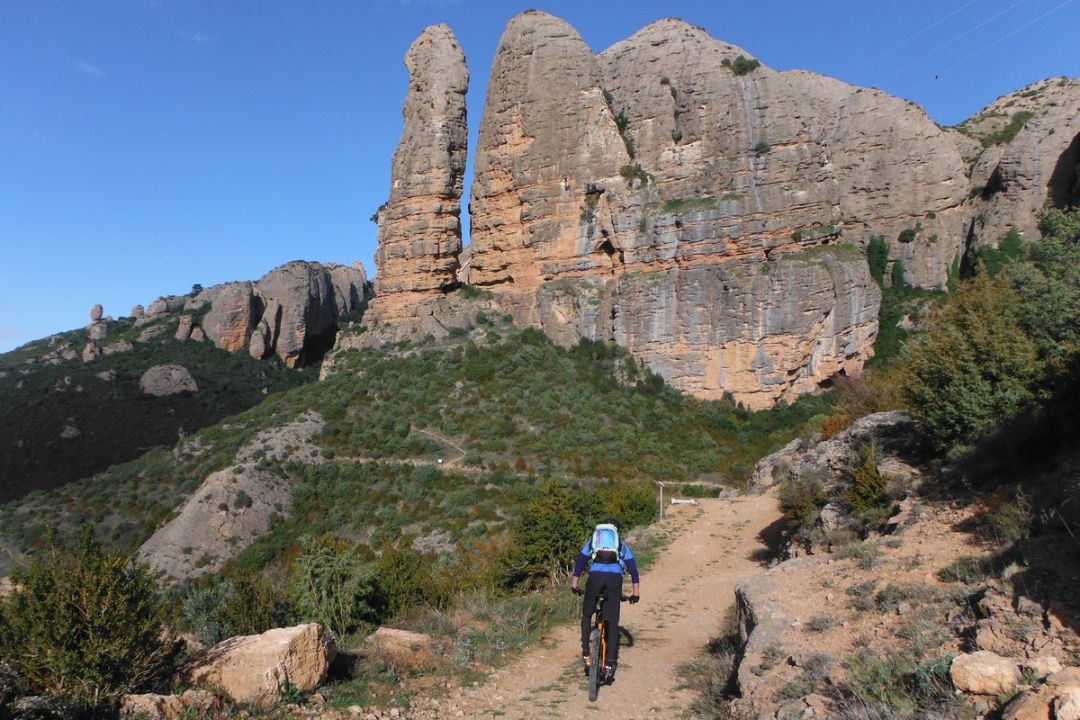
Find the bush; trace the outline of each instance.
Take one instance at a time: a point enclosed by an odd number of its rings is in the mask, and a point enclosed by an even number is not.
[[[760,62],[756,59],[749,59],[740,54],[734,61],[726,58],[722,61],[722,65],[730,69],[737,76],[745,75],[760,67]]]
[[[843,500],[850,512],[858,517],[871,527],[879,525],[887,518],[891,507],[891,499],[887,490],[887,478],[878,471],[876,451],[872,444],[865,444],[857,450],[853,459],[851,473],[851,483],[844,495]]]
[[[319,540],[306,536],[300,540],[301,554],[293,561],[291,587],[301,619],[320,623],[340,638],[346,635],[362,623],[375,620],[377,610],[373,605],[374,596],[372,575],[361,571],[355,548],[347,543],[327,538]]]
[[[880,287],[884,287],[884,274],[887,266],[889,250],[883,236],[879,235],[872,235],[867,246],[867,259],[870,271],[872,277]]]
[[[819,479],[810,476],[806,477],[790,477],[783,480],[779,488],[778,495],[780,507],[784,514],[786,524],[789,530],[796,531],[810,529],[816,524],[822,509],[828,502],[828,497]]]
[[[16,584],[22,586],[0,608],[0,654],[9,660],[32,693],[43,694],[91,707],[114,703],[124,694],[162,689],[172,676],[184,645],[164,629],[165,610],[158,598],[153,577],[146,567],[119,553],[107,553],[88,531],[74,544],[52,543],[26,567],[12,574]]]
[[[933,319],[931,331],[919,337],[910,346],[910,359],[904,394],[913,415],[921,422],[930,443],[936,450],[948,450],[958,445],[972,443],[1003,420],[1008,420],[1029,406],[1033,398],[1032,386],[1040,373],[1036,346],[1020,325],[1021,303],[1019,295],[1000,275],[996,278],[980,275],[958,292],[952,302]]]

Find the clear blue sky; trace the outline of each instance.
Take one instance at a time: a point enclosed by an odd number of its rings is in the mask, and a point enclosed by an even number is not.
[[[134,304],[228,280],[257,278],[272,267],[295,258],[347,263],[360,259],[372,276],[376,226],[367,219],[388,194],[390,160],[401,130],[401,105],[408,81],[401,57],[426,25],[447,21],[465,48],[472,77],[469,101],[471,142],[475,142],[491,60],[506,21],[520,11],[536,6],[570,21],[597,52],[661,17],[681,17],[738,46],[776,69],[804,68],[915,100],[939,123],[955,124],[998,96],[1050,75],[1080,76],[1080,2],[1072,0],[952,0],[893,2],[549,0],[0,0],[0,352],[49,333],[86,325],[91,304],[102,302],[108,315],[126,315]]]

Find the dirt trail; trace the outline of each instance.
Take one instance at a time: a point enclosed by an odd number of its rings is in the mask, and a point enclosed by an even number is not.
[[[774,497],[767,495],[730,499],[699,500],[699,505],[671,507],[660,528],[676,541],[669,544],[653,567],[642,577],[642,602],[636,606],[622,605],[622,624],[634,638],[630,647],[624,637],[616,683],[602,688],[598,702],[588,702],[584,676],[581,670],[579,630],[576,626],[558,628],[542,646],[523,654],[482,685],[455,693],[441,708],[447,717],[524,719],[541,718],[616,718],[620,720],[682,717],[693,698],[677,674],[679,667],[697,657],[707,642],[719,631],[724,613],[733,602],[735,584],[763,569],[753,556],[763,547],[758,534],[781,516]]]

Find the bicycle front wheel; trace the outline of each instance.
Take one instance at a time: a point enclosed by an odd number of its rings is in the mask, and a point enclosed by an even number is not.
[[[590,701],[596,701],[601,677],[601,634],[599,628],[594,628],[590,636],[590,662],[588,680],[588,692]]]

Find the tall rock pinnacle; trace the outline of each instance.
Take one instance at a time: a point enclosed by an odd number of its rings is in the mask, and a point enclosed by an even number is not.
[[[476,174],[472,190],[471,263],[469,279],[472,284],[512,286],[517,291],[532,289],[568,269],[607,269],[620,245],[610,221],[609,202],[626,187],[619,171],[631,161],[604,95],[600,70],[593,53],[577,32],[563,20],[539,11],[528,11],[512,19],[503,33],[492,68],[476,156]],[[588,222],[581,222],[583,212],[588,214]]]
[[[392,163],[392,181],[389,201],[379,212],[376,289],[378,296],[372,308],[379,316],[392,318],[422,295],[436,294],[455,284],[461,246],[460,204],[467,153],[466,95],[469,79],[464,54],[450,27],[439,24],[425,29],[405,54],[405,62],[410,74],[409,88],[403,111],[404,129]]]

